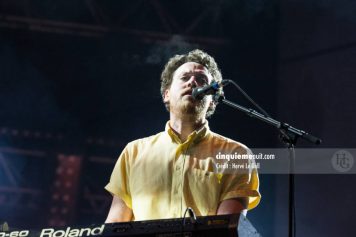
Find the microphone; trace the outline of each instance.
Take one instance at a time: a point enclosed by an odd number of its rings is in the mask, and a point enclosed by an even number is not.
[[[220,82],[213,82],[209,85],[197,88],[194,88],[192,92],[192,97],[199,100],[203,99],[204,96],[208,95],[212,95],[216,93],[220,88],[230,83],[230,81],[228,80],[223,80]]]

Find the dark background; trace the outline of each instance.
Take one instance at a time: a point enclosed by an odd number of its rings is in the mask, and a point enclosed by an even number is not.
[[[106,218],[111,198],[103,189],[109,178],[115,161],[126,143],[132,140],[160,132],[168,119],[159,91],[159,77],[165,63],[171,56],[197,48],[205,50],[216,59],[225,78],[234,79],[259,104],[274,117],[321,137],[325,148],[353,148],[356,143],[355,109],[356,43],[356,5],[353,1],[261,0],[244,1],[222,0],[177,1],[145,0],[29,1],[25,0],[11,1],[0,0],[0,221],[7,221],[11,227],[21,228],[102,223]],[[354,203],[355,194],[355,175],[297,175],[296,183],[297,236],[351,236],[354,232],[352,219],[356,210]],[[248,213],[248,218],[263,236],[287,236],[287,177],[283,175],[261,175],[261,192],[263,197],[259,206]],[[268,148],[281,147],[274,129],[221,104],[209,123],[212,130],[242,142],[250,147]],[[233,87],[226,87],[225,92],[227,98],[246,106],[251,107]],[[301,140],[298,147],[313,147]]]

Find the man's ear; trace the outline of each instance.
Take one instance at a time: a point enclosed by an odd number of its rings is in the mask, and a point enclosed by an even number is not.
[[[169,102],[170,94],[169,90],[167,89],[166,89],[163,96],[163,101],[164,103],[168,103]]]
[[[210,111],[214,110],[215,106],[215,104],[213,100],[211,100],[208,105],[207,112]]]
[[[211,100],[209,104],[209,108],[214,108],[216,106],[216,102],[213,100]]]

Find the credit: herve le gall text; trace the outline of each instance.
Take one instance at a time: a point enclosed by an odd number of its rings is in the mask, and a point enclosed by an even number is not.
[[[259,169],[260,167],[260,163],[258,162],[254,163],[226,163],[222,164],[216,163],[215,165],[218,170],[223,169],[221,170],[232,169],[244,169],[242,170],[251,169]]]

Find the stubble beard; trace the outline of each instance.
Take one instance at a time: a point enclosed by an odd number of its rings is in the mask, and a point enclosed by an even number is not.
[[[197,118],[202,116],[205,117],[205,114],[207,110],[208,103],[208,97],[205,97],[201,100],[187,101],[181,100],[178,106],[178,111],[184,115],[188,115]]]

